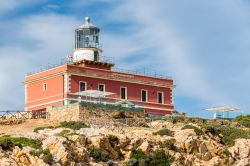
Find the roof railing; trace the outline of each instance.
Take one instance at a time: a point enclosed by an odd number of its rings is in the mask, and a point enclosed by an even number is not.
[[[126,74],[131,74],[144,76],[157,78],[164,79],[172,79],[171,77],[164,75],[162,75],[158,73],[155,71],[149,70],[145,68],[142,70],[130,70],[119,68],[113,68],[112,71],[117,72],[123,73]],[[62,59],[61,59],[60,63],[56,64],[49,64],[43,66],[39,66],[41,67],[35,71],[27,73],[27,76],[38,73],[44,71],[60,66],[68,64],[72,64],[72,61],[66,61],[68,60],[64,58]],[[99,57],[98,62],[102,62],[114,64],[114,57],[100,56]]]

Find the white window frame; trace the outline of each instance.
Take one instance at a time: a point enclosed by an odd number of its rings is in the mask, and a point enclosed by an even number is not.
[[[98,91],[100,91],[99,86],[102,85],[103,85],[104,89],[103,87],[103,92],[107,91],[106,90],[106,88],[105,84],[98,84]]]
[[[120,89],[120,99],[125,100],[129,99],[128,98],[128,94],[127,87],[125,87],[121,86]],[[125,88],[125,99],[122,99],[122,95],[121,91],[122,93],[122,88]]]
[[[43,83],[43,90],[44,92],[47,91],[47,87],[48,89],[47,84],[48,83]]]
[[[148,102],[148,90],[142,89],[141,89],[141,101],[144,102]],[[146,93],[146,101],[143,101],[142,99],[143,99],[142,95],[142,91],[145,91]]]
[[[80,85],[81,83],[85,83],[85,92],[87,89],[87,82],[83,81],[79,81],[79,92],[81,92],[81,91],[80,87],[81,89]]]
[[[157,93],[157,103],[160,104],[164,104],[164,93],[162,91],[158,91]],[[161,93],[162,95],[162,103],[159,103],[159,95],[158,94]]]

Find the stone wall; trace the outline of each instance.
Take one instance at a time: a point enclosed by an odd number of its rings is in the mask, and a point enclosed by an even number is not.
[[[76,104],[72,104],[58,107],[52,107],[54,106],[47,107],[48,117],[48,119],[57,121],[61,122],[66,121],[78,121],[79,119],[79,105],[77,102]]]
[[[94,118],[113,119],[118,113],[119,115],[119,111],[115,110],[109,110],[93,107],[82,107],[77,103],[73,104],[67,105],[66,106],[54,107],[47,107],[48,117],[51,120],[55,120],[60,122],[65,121],[71,121],[69,120],[76,121],[90,119]],[[139,112],[125,111],[125,114],[127,118],[144,118],[145,116],[144,112]]]

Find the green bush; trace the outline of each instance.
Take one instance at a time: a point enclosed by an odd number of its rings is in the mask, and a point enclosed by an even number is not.
[[[28,146],[32,147],[36,149],[41,148],[42,142],[39,140],[26,138],[24,137],[11,137],[8,135],[0,137],[0,146],[4,149],[10,149],[14,146],[16,146],[23,147]]]
[[[250,128],[250,115],[239,115],[241,116],[237,116],[234,120],[235,121],[246,127]]]
[[[148,165],[151,166],[170,166],[174,160],[174,158],[166,155],[164,151],[165,150],[157,150],[151,154],[149,158],[150,158],[149,161]]]
[[[182,130],[187,129],[194,129],[194,130],[197,135],[201,135],[202,134],[202,130],[195,126],[191,125],[184,125],[186,126],[182,127]]]
[[[59,136],[66,136],[70,134],[72,132],[69,130],[62,130],[61,132],[56,135]]]
[[[225,151],[223,152],[227,157],[232,156],[232,155],[227,148],[223,150]]]
[[[139,165],[148,166],[170,166],[174,160],[174,158],[166,155],[164,151],[165,150],[157,150],[148,155],[146,155],[140,150],[134,150],[136,151],[132,152],[130,159],[127,163],[126,165],[129,166],[141,166]]]
[[[236,139],[241,138],[250,139],[250,130],[245,130],[238,128],[236,128],[228,126],[210,125],[202,125],[201,127],[206,129],[206,131],[209,131],[212,135],[216,136],[220,134],[224,135],[223,136],[223,140],[222,138],[224,144],[228,146],[233,146],[235,142]]]
[[[113,148],[114,148],[117,143],[118,145],[119,140],[117,136],[111,135],[109,135],[108,138],[109,142]]]
[[[162,128],[164,129],[160,129],[159,131],[153,133],[153,135],[159,135],[164,136],[165,135],[169,136],[173,136],[173,131],[169,130],[170,129]]]
[[[1,137],[0,140],[0,147],[4,150],[9,150],[13,148],[14,146],[14,145],[10,138],[5,138]]]
[[[104,162],[107,162],[110,158],[107,152],[101,149],[93,148],[94,147],[89,147],[88,149],[90,153],[90,156],[94,158],[96,162],[102,162],[100,161]]]
[[[64,122],[63,122],[58,126],[56,127],[62,127],[69,128],[74,130],[78,130],[82,128],[88,128],[89,126],[82,122],[78,121],[67,121],[69,122],[66,121]]]
[[[43,161],[46,163],[51,165],[53,160],[53,156],[52,155],[48,149],[43,150],[41,149],[37,150],[30,151],[30,153],[31,155],[39,157],[42,156]]]
[[[55,128],[52,126],[47,126],[45,127],[38,127],[34,129],[34,132],[38,132],[38,130],[51,129]]]
[[[171,150],[175,150],[175,148],[176,148],[174,144],[175,144],[176,140],[174,139],[168,139],[170,140],[166,140],[162,142],[159,142],[159,143],[160,148],[167,148]]]
[[[138,159],[146,158],[146,156],[144,152],[140,149],[138,150],[134,150],[131,154],[130,158],[133,159],[140,160]]]

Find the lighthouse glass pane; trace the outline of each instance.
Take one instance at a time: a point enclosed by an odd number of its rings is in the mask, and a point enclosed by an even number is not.
[[[80,91],[85,91],[86,89],[86,83],[84,82],[80,82],[79,87]]]
[[[122,99],[126,100],[127,98],[127,90],[124,86],[123,88],[122,86],[120,94],[121,96],[120,95],[121,99]]]

